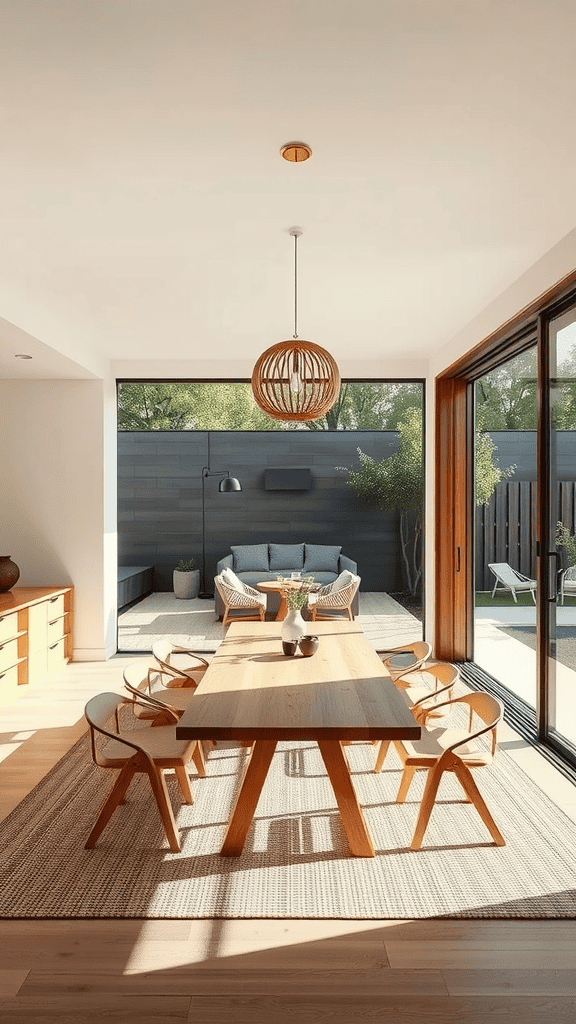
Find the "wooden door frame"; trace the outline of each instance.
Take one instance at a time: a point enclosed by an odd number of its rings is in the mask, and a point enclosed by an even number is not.
[[[554,304],[576,297],[576,270],[532,302],[435,378],[435,591],[434,646],[436,657],[451,661],[470,661],[473,656],[474,575],[472,553],[474,518],[473,489],[473,382],[501,363],[537,343],[543,312],[549,313]],[[538,503],[538,541],[542,544],[543,503],[545,499],[541,490]]]

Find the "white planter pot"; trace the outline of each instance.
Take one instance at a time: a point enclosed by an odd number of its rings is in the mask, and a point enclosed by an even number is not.
[[[300,610],[289,609],[283,621],[281,628],[281,640],[287,642],[298,640],[307,633],[307,625],[302,616]]]
[[[200,574],[200,570],[185,571],[173,570],[173,586],[175,598],[189,600],[197,597],[199,592]]]

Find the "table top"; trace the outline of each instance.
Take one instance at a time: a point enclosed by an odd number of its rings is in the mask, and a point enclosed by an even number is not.
[[[276,580],[263,580],[254,585],[256,589],[264,591],[297,590],[301,589],[302,584],[306,582],[302,579],[292,579],[286,578],[282,581]],[[321,584],[313,582],[311,583],[306,583],[304,588],[307,593],[313,592],[321,588]]]
[[[176,729],[177,738],[250,739],[419,739],[421,732],[402,695],[393,684],[380,658],[369,644],[361,628],[356,622],[327,620],[313,624],[320,641],[318,650],[311,658],[283,656],[279,622],[233,622]]]

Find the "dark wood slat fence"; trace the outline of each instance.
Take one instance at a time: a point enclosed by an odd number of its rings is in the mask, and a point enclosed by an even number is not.
[[[475,522],[475,586],[477,591],[493,590],[494,577],[488,567],[489,563],[506,562],[525,575],[534,579],[536,547],[536,481],[513,481],[505,480],[498,484],[488,504],[477,507]],[[558,486],[558,517],[573,533],[576,529],[576,481],[559,481]]]

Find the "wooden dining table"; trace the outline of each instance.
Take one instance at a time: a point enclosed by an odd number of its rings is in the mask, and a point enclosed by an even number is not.
[[[422,730],[356,621],[328,620],[314,623],[314,632],[319,638],[319,648],[313,656],[283,656],[279,622],[233,622],[197,688],[194,696],[175,729],[178,739],[236,740],[252,744],[232,809],[221,856],[237,856],[241,854],[277,744],[281,740],[316,740],[334,792],[352,856],[374,857],[374,847],[352,781],[345,744],[346,740],[419,739]]]

